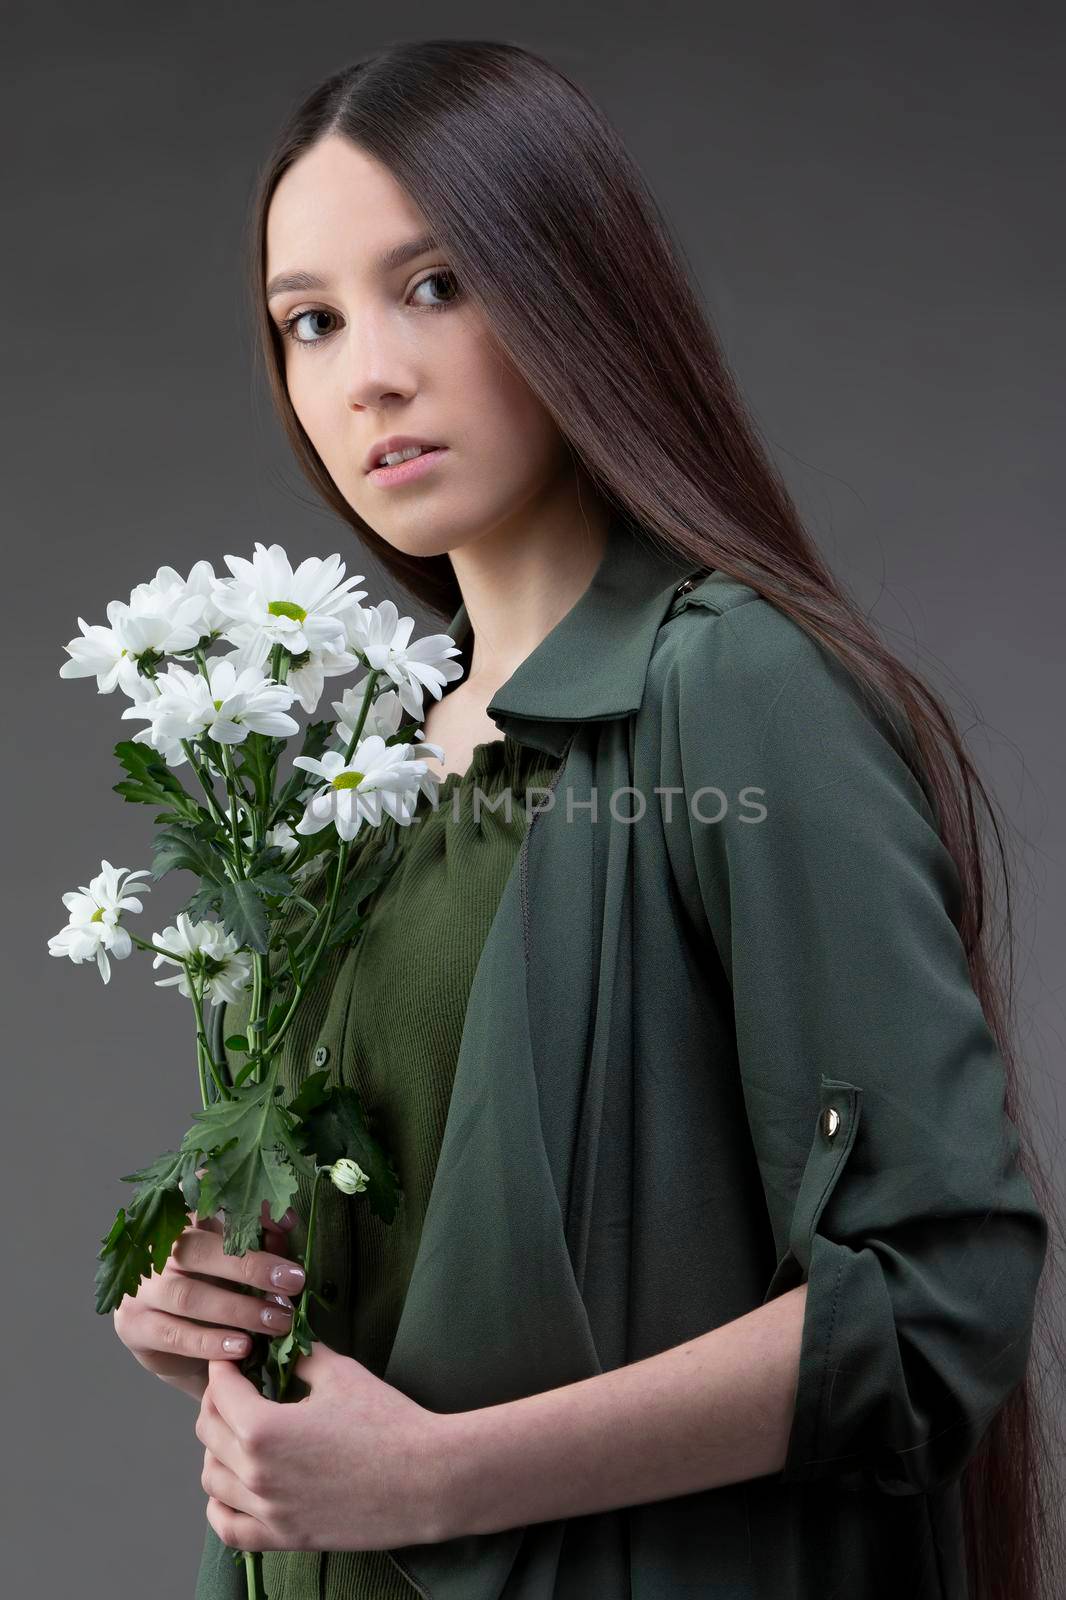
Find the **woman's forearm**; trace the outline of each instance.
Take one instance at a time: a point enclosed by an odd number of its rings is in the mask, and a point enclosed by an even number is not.
[[[741,1317],[672,1349],[590,1378],[514,1401],[439,1418],[445,1455],[441,1538],[487,1533],[673,1497],[775,1472],[783,1466],[793,1417],[806,1291],[804,1284]]]

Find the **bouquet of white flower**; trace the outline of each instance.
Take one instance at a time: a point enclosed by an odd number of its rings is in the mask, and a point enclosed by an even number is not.
[[[49,942],[49,953],[80,963],[95,958],[103,982],[136,945],[178,971],[157,980],[192,1002],[201,1105],[179,1147],[122,1179],[138,1186],[102,1241],[96,1278],[96,1310],[108,1314],[166,1261],[194,1211],[223,1217],[223,1250],[238,1255],[261,1246],[264,1202],[277,1222],[290,1206],[300,1173],[314,1181],[303,1260],[307,1280],[289,1332],[254,1350],[241,1367],[267,1398],[283,1400],[291,1368],[314,1344],[308,1311],[318,1179],[328,1176],[344,1194],[361,1194],[386,1223],[395,1215],[399,1189],[393,1161],[369,1133],[357,1094],[322,1071],[307,1078],[289,1105],[282,1104],[279,1051],[328,949],[361,936],[365,900],[387,875],[394,851],[382,818],[409,825],[421,792],[434,800],[439,780],[420,757],[445,753],[422,738],[423,697],[462,675],[457,646],[446,633],[409,643],[413,622],[388,601],[365,610],[338,556],[306,559],[294,572],[281,546],[256,544],[253,559],[225,556],[232,577],[218,580],[205,560],[184,579],[170,566],[107,608],[108,626],[86,626],[67,646],[61,677],[96,677],[99,694],[121,688],[132,702],[121,715],[149,724],[114,750],[128,777],[114,787],[126,800],[160,808],[151,869],[114,868],[106,859],[88,885],[62,896],[70,920]],[[190,870],[200,883],[172,924],[146,942],[122,924],[155,882],[174,869]],[[277,785],[278,761],[300,724],[288,713],[294,701],[313,714],[327,678],[362,669],[367,673],[332,706],[338,720],[309,723],[288,781]],[[223,1006],[251,988],[247,1033],[222,1039]],[[382,832],[381,847],[346,875],[350,843],[363,825]],[[245,1564],[249,1597],[263,1596],[259,1553],[233,1552]],[[320,909],[301,894],[309,874],[332,874]],[[285,926],[293,902],[312,915],[299,940]],[[189,792],[171,770],[187,763],[203,795]],[[231,1076],[226,1051],[246,1058]],[[208,656],[215,643],[231,646],[226,654]]]

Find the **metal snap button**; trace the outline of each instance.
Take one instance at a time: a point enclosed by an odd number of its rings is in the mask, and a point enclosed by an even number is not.
[[[693,581],[690,579],[686,579],[678,586],[675,592],[678,595],[684,594],[693,588]]]
[[[329,1048],[320,1044],[315,1050],[313,1056],[313,1062],[316,1067],[322,1067],[328,1062],[329,1056]]]
[[[835,1106],[826,1106],[822,1112],[821,1117],[821,1129],[827,1140],[832,1140],[837,1133],[840,1123],[840,1116]]]

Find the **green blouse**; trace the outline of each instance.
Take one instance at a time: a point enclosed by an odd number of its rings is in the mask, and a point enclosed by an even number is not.
[[[333,951],[323,979],[309,993],[283,1048],[281,1080],[290,1096],[307,1075],[328,1066],[359,1094],[369,1127],[395,1160],[403,1195],[393,1220],[385,1225],[361,1200],[319,1182],[312,1286],[329,1301],[329,1309],[313,1302],[312,1323],[320,1339],[383,1376],[418,1247],[446,1121],[470,984],[527,824],[527,788],[547,788],[558,759],[506,736],[477,745],[465,773],[450,773],[440,782],[436,804],[421,794],[415,820],[403,827],[388,817],[381,826],[394,834],[398,852],[390,873],[363,909],[370,913],[359,942]],[[417,1593],[383,1551],[271,1551],[263,1555],[263,1576],[270,1600],[417,1600]],[[195,1600],[244,1600],[245,1577],[208,1524]],[[349,871],[381,844],[381,829],[363,827],[352,842]],[[244,1030],[251,995],[226,1009],[224,1037]],[[302,1246],[312,1184],[301,1176],[295,1206],[302,1220],[293,1240]],[[327,879],[321,872],[305,884],[306,899],[321,906]],[[343,1041],[339,1060],[332,1061],[322,1038]],[[289,926],[306,916],[298,909]]]

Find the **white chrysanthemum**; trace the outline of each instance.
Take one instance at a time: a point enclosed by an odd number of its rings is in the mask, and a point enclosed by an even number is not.
[[[294,763],[324,780],[326,786],[315,792],[295,830],[297,834],[311,835],[334,823],[341,839],[351,841],[364,821],[378,826],[384,811],[402,825],[408,825],[414,813],[419,782],[425,770],[425,762],[409,758],[409,744],[387,745],[377,734],[360,742],[348,764],[340,751],[326,751],[320,760],[302,756],[294,757]]]
[[[61,665],[59,675],[64,678],[96,676],[99,693],[111,693],[118,686],[137,703],[151,697],[153,691],[138,668],[139,657],[164,655],[191,650],[199,640],[204,598],[175,589],[155,591],[141,585],[128,604],[114,600],[107,605],[108,626],[86,624],[82,618],[77,618],[83,637],[73,639],[64,647],[72,659]]]
[[[352,1158],[338,1158],[329,1169],[332,1183],[344,1194],[351,1195],[365,1191],[368,1185],[368,1176]]]
[[[168,964],[177,966],[179,970],[174,976],[156,980],[156,986],[177,986],[181,994],[192,1000],[193,994],[189,982],[189,972],[196,975],[203,993],[216,1004],[233,1002],[252,984],[253,964],[251,955],[241,949],[235,937],[226,931],[220,923],[208,920],[192,923],[186,913],[178,913],[177,923],[152,936],[152,944],[160,950],[153,962],[153,968]]]
[[[375,734],[386,740],[395,735],[405,718],[397,690],[389,689],[379,693],[369,707],[360,737],[364,739]],[[360,715],[368,679],[364,678],[356,685],[347,689],[340,701],[331,703],[338,719],[334,731],[342,752],[347,750]],[[412,758],[419,759],[429,754],[443,763],[445,751],[441,746],[421,739],[424,729],[417,728],[415,742],[408,746]],[[435,803],[441,778],[428,767],[419,780],[419,789]]]
[[[166,565],[159,567],[155,578],[148,583],[136,586],[130,597],[131,608],[137,603],[149,609],[162,604],[172,605],[189,597],[197,597],[203,602],[199,618],[200,639],[205,642],[225,628],[228,618],[217,607],[214,596],[216,588],[221,580],[216,578],[212,564],[206,560],[200,560],[192,567],[188,579],[183,579],[173,567]]]
[[[294,572],[282,547],[276,543],[267,548],[257,541],[253,560],[228,555],[224,558],[233,575],[233,581],[218,580],[214,593],[215,603],[228,619],[224,636],[237,646],[238,665],[263,666],[276,643],[295,656],[325,651],[342,652],[345,647],[345,616],[358,609],[357,603],[367,591],[347,592],[363,578],[359,574],[338,582],[346,567],[336,553],[328,558],[307,557]]]
[[[129,933],[119,924],[123,911],[141,912],[144,906],[138,897],[127,892],[132,885],[138,894],[151,892],[150,885],[133,881],[150,875],[150,869],[115,868],[106,860],[102,860],[100,873],[79,890],[63,894],[62,899],[69,912],[69,923],[48,941],[49,953],[55,956],[67,956],[76,964],[95,957],[103,981],[108,984],[110,977],[110,957],[125,959],[133,949]]]
[[[459,646],[445,633],[429,635],[409,644],[414,621],[411,617],[400,618],[396,604],[387,600],[372,608],[359,608],[346,617],[346,641],[349,652],[358,652],[370,669],[384,672],[396,687],[402,704],[411,717],[422,720],[426,689],[439,700],[444,684],[462,676],[462,665],[449,658],[461,654]]]
[[[180,740],[208,737],[228,746],[242,743],[251,731],[285,738],[299,731],[299,724],[285,711],[295,697],[292,689],[269,678],[260,668],[248,667],[237,673],[230,657],[206,658],[207,678],[171,662],[166,673],[154,679],[158,692],[154,699],[125,708],[122,718],[148,718],[150,725],[134,735],[134,742],[148,743],[162,754],[168,765],[178,766],[186,759]]]

